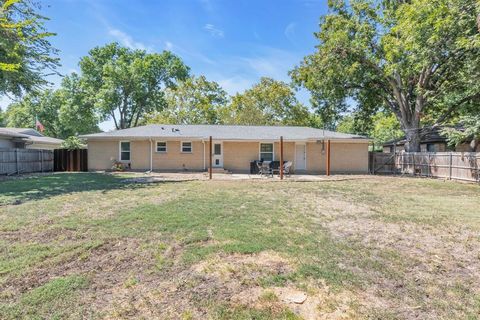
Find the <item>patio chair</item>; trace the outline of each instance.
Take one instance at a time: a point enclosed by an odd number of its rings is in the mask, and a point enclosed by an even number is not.
[[[284,174],[290,176],[290,170],[293,164],[293,162],[292,161],[288,161],[283,165],[284,169],[283,170]]]
[[[289,161],[285,161],[283,165],[283,171],[284,175],[286,175],[290,176],[290,170],[293,164],[293,162]],[[272,171],[276,174],[280,174],[280,167],[276,168]]]
[[[271,162],[269,161],[264,161],[256,164],[259,166],[259,173],[261,176],[264,175],[272,175],[273,177],[273,173],[271,167]]]

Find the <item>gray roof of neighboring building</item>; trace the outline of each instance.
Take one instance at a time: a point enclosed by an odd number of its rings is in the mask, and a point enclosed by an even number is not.
[[[90,134],[80,136],[88,140],[119,139],[160,138],[189,138],[206,139],[211,136],[215,139],[222,140],[274,140],[279,139],[281,135],[286,140],[332,139],[354,139],[367,140],[368,138],[357,135],[335,132],[326,130],[307,127],[283,126],[255,126],[233,125],[170,125],[155,124],[101,133]]]
[[[442,130],[446,128],[456,128],[457,130],[464,131],[464,127],[460,125],[454,126],[441,126],[433,128],[427,127],[421,128],[420,134],[421,142],[422,143],[446,142],[447,142],[447,138],[445,134],[442,133]],[[399,145],[404,145],[406,142],[406,137],[404,136],[397,139],[390,140],[383,143],[383,146],[393,146],[394,144]]]
[[[63,140],[55,138],[43,136],[43,135],[34,129],[28,128],[12,128],[9,127],[5,128],[0,128],[0,136],[6,136],[14,138],[21,138],[34,143],[41,144],[62,144]]]
[[[13,130],[11,130],[4,128],[0,128],[0,136],[4,137],[13,138],[28,138],[28,136],[24,134],[19,133]]]
[[[7,127],[9,128],[5,128],[5,129],[19,133],[31,136],[43,137],[43,135],[41,133],[34,129],[30,128],[21,128]]]

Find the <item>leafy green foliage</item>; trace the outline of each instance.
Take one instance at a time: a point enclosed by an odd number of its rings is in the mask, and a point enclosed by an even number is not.
[[[373,121],[374,125],[370,135],[371,138],[373,138],[376,145],[380,145],[388,141],[401,138],[404,134],[396,117],[392,114],[387,114],[379,112],[373,117]]]
[[[5,127],[6,125],[5,113],[0,107],[0,127]]]
[[[188,77],[189,69],[179,58],[167,50],[160,54],[156,53],[148,53],[143,50],[133,50],[120,46],[116,42],[102,47],[91,49],[88,56],[82,58],[80,62],[83,83],[99,114],[107,118],[113,118],[116,128],[121,129],[137,126],[139,122],[146,114],[160,111],[166,107],[165,88],[174,88],[178,81],[184,80]]]
[[[61,138],[65,138],[82,134],[90,133],[99,131],[98,125],[99,119],[95,111],[94,106],[85,91],[81,86],[79,76],[74,73],[64,78],[60,88],[56,90],[46,90],[38,94],[28,94],[22,100],[12,103],[8,108],[6,114],[6,121],[8,126],[15,127],[34,127],[36,115],[44,126],[46,135]]]
[[[330,13],[320,18],[320,31],[315,35],[319,41],[316,52],[306,58],[291,74],[295,83],[306,87],[312,94],[312,105],[319,110],[325,121],[335,122],[346,109],[351,99],[356,102],[355,109],[367,119],[383,108],[387,108],[395,115],[407,137],[407,151],[419,151],[420,124],[435,125],[445,123],[454,115],[470,109],[480,101],[480,37],[476,24],[478,5],[474,0],[442,0],[382,1],[355,0],[347,2],[329,1]]]
[[[165,90],[165,97],[167,106],[164,110],[150,114],[145,116],[145,122],[150,123],[177,124],[218,124],[222,122],[221,118],[228,100],[228,94],[215,82],[209,81],[203,76],[198,77],[191,77],[179,83],[176,87]]]
[[[460,117],[460,122],[463,127],[462,131],[456,128],[446,128],[442,130],[442,133],[446,135],[449,143],[449,145],[453,147],[465,142],[470,142],[470,146],[474,152],[479,139],[480,141],[480,115],[473,115],[471,116],[466,116]]]
[[[47,39],[55,34],[47,31],[44,24],[47,18],[41,15],[37,12],[40,6],[39,2],[31,0],[10,0],[6,1],[1,1],[0,8],[0,95],[10,93],[19,97],[24,92],[40,88],[48,82],[45,79],[45,71],[54,72],[60,61],[55,57],[57,50],[53,48]]]
[[[72,150],[83,149],[87,147],[86,142],[82,139],[81,139],[76,136],[71,136],[64,140],[64,141],[62,144],[62,148],[69,149],[67,150]]]
[[[295,94],[291,87],[283,82],[268,78],[261,78],[260,82],[244,92],[236,95],[232,97],[232,101],[225,114],[224,122],[230,124],[257,125],[310,125],[311,115],[306,107],[296,100]]]

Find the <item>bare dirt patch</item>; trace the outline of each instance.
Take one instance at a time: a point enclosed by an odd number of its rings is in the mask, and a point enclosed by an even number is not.
[[[224,280],[230,280],[234,279],[243,283],[250,283],[256,281],[267,273],[272,274],[286,274],[292,271],[292,263],[275,252],[267,251],[256,254],[249,255],[235,254],[228,255],[224,254],[217,255],[199,263],[191,267],[196,273],[212,275]]]

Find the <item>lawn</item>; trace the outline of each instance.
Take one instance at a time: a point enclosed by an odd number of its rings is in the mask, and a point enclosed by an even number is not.
[[[317,182],[273,181],[196,181],[138,184],[126,176],[95,174],[56,174],[0,182],[0,318],[101,319],[137,318],[184,319],[343,319],[364,318],[387,319],[475,319],[480,317],[480,186],[438,180],[389,177],[355,176]]]

